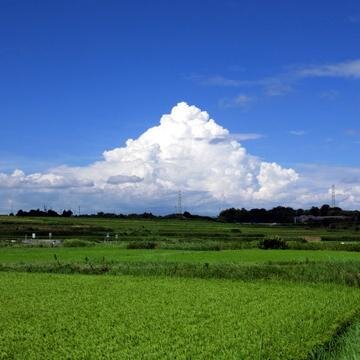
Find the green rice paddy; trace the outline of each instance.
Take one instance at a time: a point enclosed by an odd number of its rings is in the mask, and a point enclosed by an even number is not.
[[[260,282],[248,283],[223,280],[179,279],[133,277],[0,273],[0,301],[2,310],[0,314],[0,357],[4,359],[63,359],[67,358],[82,359],[265,359],[306,359],[310,351],[330,339],[338,329],[351,319],[358,310],[360,299],[358,290],[341,286],[329,285],[318,286],[270,282]]]
[[[108,261],[121,262],[165,262],[198,263],[257,264],[262,264],[270,262],[313,261],[360,261],[360,254],[356,252],[334,251],[284,250],[269,250],[251,249],[235,250],[213,251],[195,251],[163,250],[159,249],[147,250],[138,249],[130,250],[115,246],[94,246],[96,247],[74,248],[13,248],[9,247],[0,249],[0,263],[16,263],[20,262],[29,263],[54,262],[54,254],[60,261],[67,262],[85,262],[85,260],[97,263],[98,262]]]

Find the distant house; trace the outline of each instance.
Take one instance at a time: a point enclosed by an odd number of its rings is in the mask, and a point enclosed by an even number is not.
[[[350,219],[348,216],[322,216],[306,215],[302,215],[300,216],[294,217],[294,223],[298,224],[317,223],[322,223],[339,222],[346,221]]]

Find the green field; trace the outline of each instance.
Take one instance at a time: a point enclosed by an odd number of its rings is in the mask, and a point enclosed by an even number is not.
[[[358,310],[360,293],[355,289],[331,285],[313,286],[271,282],[246,283],[222,280],[178,279],[129,277],[0,273],[0,296],[2,308],[7,310],[0,313],[0,353],[2,358],[35,359],[93,358],[146,359],[242,359],[305,359],[312,349],[330,339],[335,331],[353,317]]]
[[[86,257],[89,261],[96,263],[105,261],[116,262],[129,262],[133,261],[150,262],[169,262],[192,263],[216,263],[239,264],[261,264],[270,262],[333,261],[360,261],[360,254],[356,252],[334,251],[282,250],[267,250],[253,249],[235,250],[213,251],[189,251],[167,250],[156,249],[150,250],[137,249],[131,250],[113,246],[94,246],[96,247],[73,248],[2,248],[0,252],[0,263],[13,263],[22,262],[26,263],[49,262],[54,262],[54,255],[56,255],[59,261],[68,262],[85,262]]]
[[[99,359],[303,359],[346,360],[360,358],[359,340],[360,294],[360,249],[356,231],[349,229],[330,231],[326,229],[295,226],[269,226],[226,224],[210,221],[89,219],[85,218],[0,218],[0,359]],[[73,247],[22,244],[20,240],[33,231],[45,237],[51,231],[55,238],[64,239]],[[261,239],[278,237],[292,244],[290,250],[262,250],[257,247]],[[129,244],[139,246],[156,245],[155,249],[129,249]],[[110,233],[110,241],[103,242],[105,233]],[[300,239],[311,236],[309,242]]]
[[[105,235],[109,230],[112,240],[114,235],[118,234],[120,240],[134,240],[154,237],[159,240],[180,239],[186,240],[195,239],[215,240],[220,239],[246,239],[246,235],[255,236],[274,236],[293,237],[316,236],[327,236],[336,238],[347,236],[354,236],[360,238],[360,233],[354,228],[333,230],[305,226],[285,225],[254,225],[223,223],[215,221],[195,220],[178,220],[162,219],[148,220],[144,219],[136,220],[93,218],[82,217],[78,218],[28,218],[0,216],[0,238],[16,237],[23,238],[25,234],[30,235],[33,231],[46,236],[50,230],[55,237],[63,238],[76,236],[87,237],[103,240]]]

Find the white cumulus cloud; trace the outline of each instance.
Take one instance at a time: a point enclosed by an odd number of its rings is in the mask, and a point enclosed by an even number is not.
[[[202,206],[204,212],[218,209],[219,202],[237,206],[245,206],[274,204],[289,196],[288,190],[297,180],[299,176],[295,170],[283,168],[278,164],[264,161],[247,153],[245,149],[228,130],[217,124],[207,113],[194,106],[182,102],[173,107],[170,113],[162,116],[158,125],[149,129],[136,139],[128,139],[125,146],[105,151],[102,160],[84,167],[75,167],[61,166],[44,173],[24,174],[20,169],[10,174],[0,173],[0,191],[5,192],[7,197],[15,198],[18,204],[28,195],[34,201],[41,198],[45,193],[52,194],[53,207],[66,206],[65,201],[91,204],[94,209],[132,209],[141,211],[154,203],[159,208],[172,209],[172,197],[180,189],[187,194],[187,201],[194,208]],[[61,201],[54,194],[61,195]]]

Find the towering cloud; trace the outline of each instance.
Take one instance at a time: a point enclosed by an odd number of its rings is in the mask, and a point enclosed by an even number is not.
[[[163,115],[158,126],[150,128],[137,139],[128,139],[125,146],[103,152],[103,160],[84,167],[58,167],[46,173],[25,175],[22,171],[18,170],[9,175],[0,173],[0,189],[8,188],[7,196],[11,196],[10,189],[15,194],[21,193],[23,197],[32,192],[40,193],[61,193],[63,199],[78,196],[81,203],[86,198],[98,202],[93,208],[102,208],[102,201],[115,208],[125,204],[141,211],[151,202],[166,207],[162,202],[166,201],[180,189],[194,199],[192,203],[210,207],[217,203],[227,203],[237,206],[248,206],[260,204],[276,203],[286,196],[288,187],[298,180],[298,174],[292,169],[286,169],[275,163],[265,162],[254,156],[250,155],[229,131],[217,124],[206,112],[182,102],[173,107],[170,114]]]

